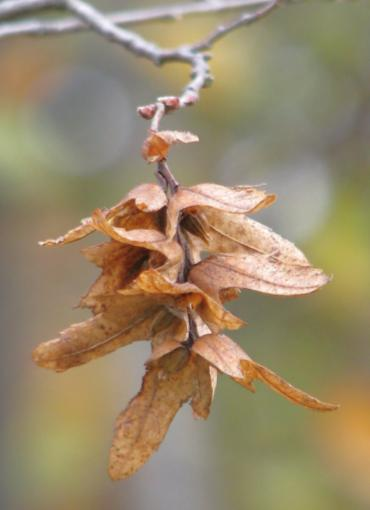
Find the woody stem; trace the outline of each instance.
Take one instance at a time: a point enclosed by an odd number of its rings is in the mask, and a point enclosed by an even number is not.
[[[178,189],[179,185],[178,181],[176,180],[169,167],[166,160],[162,159],[164,160],[159,161],[157,167],[156,176],[162,188],[168,197],[169,197],[176,193],[177,189]]]
[[[179,187],[179,183],[175,178],[170,169],[166,160],[164,159],[158,162],[156,176],[162,188],[168,197],[169,198],[175,194]],[[177,225],[176,240],[183,250],[184,258],[182,266],[177,280],[179,284],[187,281],[187,277],[193,262],[190,249],[186,239],[181,229],[180,225]]]
[[[175,194],[179,187],[179,184],[172,173],[165,159],[158,162],[156,176],[162,188],[168,197],[169,198]],[[179,283],[185,283],[187,280],[189,272],[193,263],[191,251],[185,236],[182,231],[180,224],[178,224],[176,232],[176,240],[182,248],[184,257],[183,262],[178,274],[177,281]],[[188,310],[189,330],[189,334],[188,338],[184,344],[186,348],[190,349],[198,335],[196,324],[193,318],[191,309]]]

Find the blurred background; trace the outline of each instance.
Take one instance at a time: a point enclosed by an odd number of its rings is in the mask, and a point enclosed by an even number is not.
[[[370,3],[289,5],[252,26],[239,30],[215,46],[212,68],[216,79],[212,88],[203,91],[199,105],[167,117],[161,127],[192,131],[200,136],[201,144],[173,148],[170,163],[177,178],[186,185],[209,181],[225,184],[266,184],[269,191],[278,193],[278,202],[256,218],[298,244],[313,263],[335,277],[321,292],[304,298],[280,299],[246,292],[230,308],[249,322],[248,328],[231,334],[252,357],[323,400],[338,402],[343,406],[335,413],[321,414],[296,407],[260,385],[255,396],[220,376],[213,410],[207,422],[193,421],[188,405],[181,410],[159,452],[130,480],[112,483],[107,477],[106,469],[114,419],[139,388],[149,345],[138,343],[92,363],[58,375],[33,366],[30,352],[39,342],[56,336],[59,330],[88,316],[86,312],[73,308],[98,272],[82,258],[78,250],[100,238],[57,249],[39,249],[36,241],[63,233],[96,208],[114,204],[135,184],[154,181],[152,169],[139,157],[148,124],[136,116],[135,109],[161,95],[178,93],[188,78],[187,66],[174,64],[158,69],[94,35],[81,34],[56,38],[3,40],[0,45],[0,271],[2,467],[1,508],[12,510],[186,509],[209,510],[368,510],[370,506],[370,289]],[[140,27],[140,32],[168,46],[195,41],[222,18],[211,16],[174,23],[156,23]],[[120,8],[120,2],[95,2],[101,8]],[[139,7],[133,0],[124,7]]]

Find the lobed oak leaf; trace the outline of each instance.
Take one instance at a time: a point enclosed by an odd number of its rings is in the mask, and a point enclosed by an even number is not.
[[[328,282],[329,278],[320,270],[307,265],[292,265],[281,262],[273,257],[269,257],[256,252],[240,255],[223,254],[210,256],[194,266],[189,273],[189,280],[213,296],[217,294],[220,289],[226,289],[232,287],[248,289],[269,294],[282,295],[286,296],[307,294],[315,291]]]
[[[142,155],[145,160],[150,163],[160,161],[167,158],[170,146],[176,143],[188,143],[199,142],[199,137],[189,132],[169,131],[151,131],[144,143],[142,147]]]
[[[274,390],[286,398],[297,404],[310,408],[322,411],[330,411],[339,408],[336,404],[325,403],[310,395],[294,387],[289,383],[266,367],[255,362],[234,342],[228,337],[224,335],[214,335],[210,334],[198,338],[192,347],[192,351],[202,357],[221,372],[227,375],[240,384],[250,390],[254,391],[252,384],[253,380],[261,380]]]
[[[168,237],[171,238],[175,235],[177,225],[179,220],[179,216],[182,211],[195,214],[202,211],[205,208],[210,208],[226,212],[237,214],[242,214],[255,212],[272,204],[275,199],[275,195],[267,194],[262,190],[248,186],[228,187],[209,183],[205,183],[190,187],[179,187],[177,191],[169,201],[167,212],[167,223],[166,232]]]

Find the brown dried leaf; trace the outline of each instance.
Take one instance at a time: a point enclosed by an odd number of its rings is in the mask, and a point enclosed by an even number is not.
[[[233,300],[237,299],[240,295],[241,291],[237,288],[230,288],[226,289],[222,289],[219,293],[219,296],[222,303]]]
[[[110,455],[109,474],[113,480],[126,478],[135,473],[158,448],[165,436],[169,426],[177,412],[184,403],[190,399],[193,391],[193,363],[186,350],[179,348],[158,361],[150,365],[144,378],[142,387],[139,393],[117,419],[114,437]]]
[[[83,364],[112,352],[121,347],[136,341],[150,338],[153,324],[159,311],[159,305],[149,296],[121,296],[117,295],[105,302],[102,307],[103,311],[87,321],[72,325],[61,333],[59,338],[42,343],[33,351],[33,360],[40,366],[58,371],[62,371],[75,366]]]
[[[180,187],[173,197],[169,201],[167,213],[167,225],[166,230],[168,238],[172,238],[175,234],[180,212],[188,210],[188,212],[194,213],[205,208],[213,208],[222,211],[237,214],[242,214],[255,212],[272,204],[275,199],[275,195],[268,195],[262,190],[247,186],[231,187],[227,187],[210,183],[205,183],[190,187]]]
[[[147,363],[151,363],[158,360],[163,357],[167,355],[175,350],[179,348],[180,345],[179,342],[173,339],[168,338],[162,342],[158,344],[159,343],[154,343],[153,346],[153,350],[151,355]]]
[[[129,192],[128,195],[112,208],[100,212],[108,220],[112,220],[121,214],[124,215],[125,209],[129,208],[129,218],[133,217],[139,213],[142,228],[146,228],[143,213],[147,213],[148,219],[152,217],[151,213],[159,211],[167,204],[167,198],[160,186],[150,183],[138,186]],[[66,234],[55,239],[49,239],[38,244],[43,246],[51,246],[67,244],[83,238],[95,231],[96,228],[91,217],[82,220],[80,225],[66,233]]]
[[[144,212],[156,212],[158,211],[167,205],[167,198],[164,192],[161,187],[157,184],[153,183],[144,183],[132,189],[127,195],[126,201],[133,200],[136,207],[140,210]],[[113,208],[112,208],[110,214],[113,214]]]
[[[208,334],[197,339],[192,346],[192,351],[196,353],[218,369],[221,372],[235,379],[243,379],[244,377],[243,371],[240,362],[243,359],[250,360],[249,356],[234,342],[230,338],[225,335],[218,335]]]
[[[153,269],[148,269],[140,274],[135,280],[130,287],[119,291],[122,295],[133,295],[137,294],[156,295],[157,301],[171,305],[178,309],[186,311],[190,305],[195,310],[209,327],[214,331],[218,331],[225,328],[230,329],[237,329],[244,325],[244,322],[223,308],[220,302],[216,301],[193,284],[189,283],[178,283],[172,282],[167,279],[160,273]]]
[[[323,411],[328,411],[338,409],[337,405],[322,402],[314,397],[294,387],[282,378],[267,368],[255,362],[234,342],[228,337],[224,335],[214,335],[210,334],[199,338],[194,344],[192,348],[193,352],[201,356],[223,373],[229,376],[237,382],[248,389],[254,391],[252,384],[253,380],[259,379],[265,383],[271,388],[286,398],[297,404],[310,408]]]
[[[178,310],[174,310],[173,314],[169,307],[165,306],[163,309],[162,315],[158,317],[154,326],[153,325],[152,340],[152,346],[154,347],[161,344],[170,339],[180,343],[184,342],[188,338],[189,326],[188,314],[184,311]]]
[[[248,253],[252,250],[272,257],[283,263],[288,264],[308,266],[310,265],[304,254],[292,243],[274,232],[269,228],[243,215],[238,215],[222,212],[212,209],[205,209],[202,213],[202,218],[205,224],[204,228],[208,234],[207,242],[205,248],[211,253]]]
[[[168,240],[164,234],[156,230],[142,229],[128,230],[118,227],[114,227],[106,218],[101,210],[97,209],[93,214],[92,219],[95,228],[118,242],[147,249],[150,251],[156,251],[165,256],[171,266],[175,265],[179,266],[181,264],[183,256],[183,252],[180,246],[177,242]]]
[[[152,343],[152,353],[149,362],[156,360],[178,348],[180,344],[181,344],[187,340],[189,333],[189,324],[187,312],[176,311],[176,315],[172,314],[165,306],[161,313],[157,318],[152,330],[151,345]]]
[[[84,238],[96,230],[93,225],[90,217],[82,219],[80,225],[70,230],[65,234],[54,239],[48,239],[44,241],[40,241],[39,244],[41,246],[53,246],[67,244]]]
[[[194,214],[184,213],[180,224],[182,231],[186,233],[190,233],[198,239],[198,238],[202,240],[207,246],[208,236],[209,225],[203,219],[201,214]],[[208,210],[213,211],[213,208]]]
[[[190,271],[189,280],[212,296],[216,295],[220,289],[224,289],[232,287],[249,289],[269,294],[290,296],[311,293],[327,283],[329,279],[322,271],[309,266],[293,265],[285,264],[271,257],[252,252],[244,255],[231,255],[227,254],[211,256],[194,266]]]
[[[213,400],[217,382],[217,370],[203,358],[197,355],[194,360],[195,365],[195,369],[193,377],[193,390],[191,404],[194,417],[202,419],[206,419],[208,417]]]
[[[296,388],[269,369],[259,364],[255,364],[255,368],[257,372],[257,378],[258,378],[265,383],[272,389],[286,398],[297,404],[313,409],[324,411],[329,411],[338,409],[340,405],[323,402],[303,391]],[[242,360],[242,367],[245,362]]]
[[[113,296],[119,288],[123,288],[133,281],[147,263],[149,255],[147,250],[140,247],[125,245],[115,241],[85,248],[82,251],[83,255],[91,262],[102,268],[102,272],[98,279],[93,283],[88,292],[80,301],[79,306],[92,309],[95,313],[99,313],[104,305],[103,296]]]
[[[142,147],[142,155],[145,160],[150,163],[156,162],[167,158],[170,146],[176,143],[189,143],[198,142],[199,138],[195,135],[189,132],[169,131],[154,131],[149,134]]]

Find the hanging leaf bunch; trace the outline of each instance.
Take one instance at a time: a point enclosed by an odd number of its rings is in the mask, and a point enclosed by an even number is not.
[[[191,187],[180,186],[171,173],[166,158],[172,144],[194,142],[199,139],[190,133],[151,130],[141,150],[145,160],[158,164],[157,177],[160,184],[148,183],[134,188],[116,205],[109,209],[97,209],[76,228],[56,239],[42,242],[44,246],[64,245],[81,239],[96,231],[108,236],[107,242],[83,250],[84,256],[101,269],[101,274],[80,301],[80,306],[91,310],[92,318],[61,331],[58,338],[40,344],[33,352],[33,359],[40,366],[60,372],[89,362],[134,342],[146,340],[151,343],[151,355],[147,361],[141,389],[117,419],[110,455],[109,474],[113,480],[125,478],[136,472],[160,445],[174,416],[183,404],[189,403],[195,417],[205,419],[209,414],[219,373],[226,375],[250,391],[254,391],[253,381],[261,381],[278,393],[295,403],[314,409],[325,411],[336,409],[337,405],[325,403],[294,387],[272,371],[254,360],[223,331],[237,329],[246,324],[225,308],[225,303],[238,297],[242,288],[273,295],[292,296],[312,293],[327,283],[330,279],[319,269],[314,268],[296,246],[248,216],[271,205],[276,197],[261,189],[249,186],[227,187],[211,183],[198,184]]]

